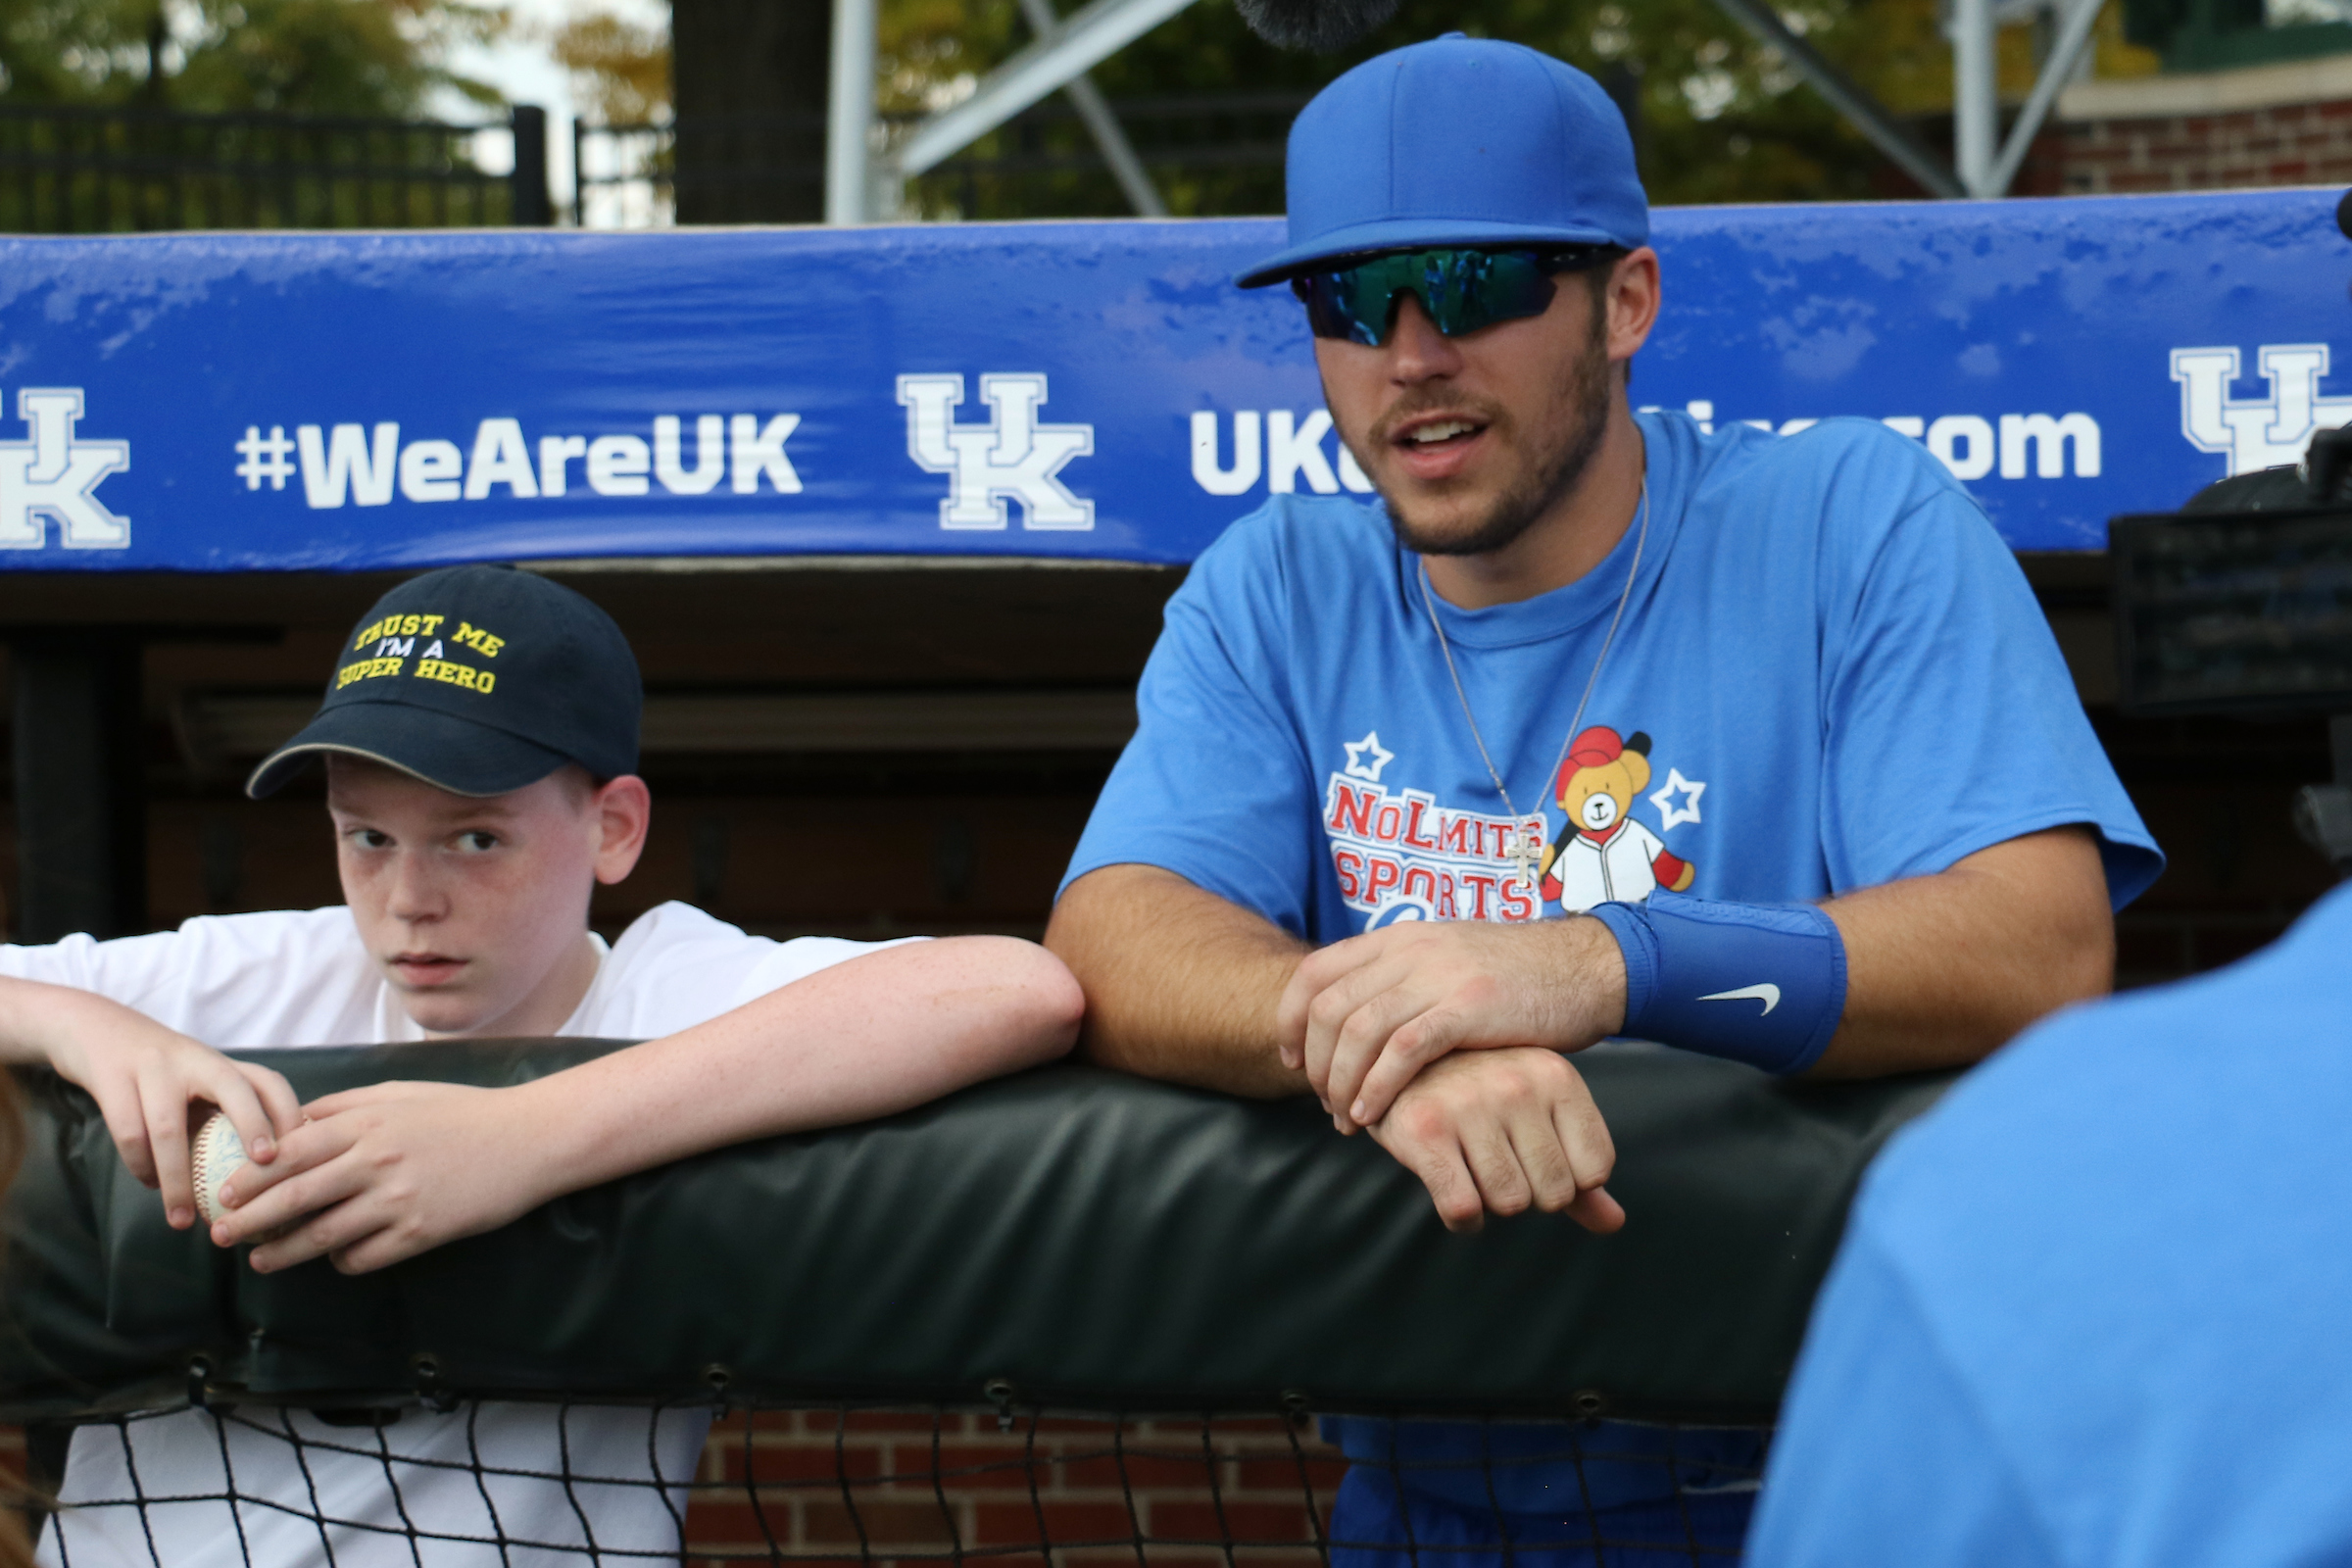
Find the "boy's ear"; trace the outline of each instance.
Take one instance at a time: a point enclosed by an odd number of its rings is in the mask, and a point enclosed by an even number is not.
[[[643,779],[635,775],[621,775],[598,788],[590,804],[597,817],[600,840],[595,861],[595,877],[600,884],[617,884],[631,873],[642,853],[650,826],[651,793]]]

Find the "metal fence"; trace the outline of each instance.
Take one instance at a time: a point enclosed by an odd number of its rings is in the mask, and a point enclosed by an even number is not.
[[[813,221],[822,214],[824,164],[822,116],[698,117],[674,122],[572,125],[576,186],[573,221],[591,228],[659,226],[674,222]],[[1281,212],[1281,174],[1288,125],[1308,95],[1301,93],[1239,93],[1122,99],[1110,105],[1171,211],[1190,217]],[[898,210],[906,217],[954,219],[1122,216],[1131,208],[1074,107],[1056,97],[1031,108],[960,154],[904,184]],[[921,117],[884,118],[885,143],[903,137]]]
[[[518,105],[508,120],[483,124],[0,103],[0,233],[92,233],[202,229],[368,228],[531,225],[552,222],[545,111]],[[569,219],[583,228],[634,228],[685,223],[813,221],[822,217],[825,126],[822,114],[691,118],[677,122],[571,125],[575,188]],[[1169,210],[1187,217],[1280,212],[1284,137],[1304,94],[1239,93],[1124,99],[1111,106]],[[896,192],[900,216],[947,220],[1122,216],[1131,208],[1074,108],[1058,97],[1038,105]],[[885,144],[907,134],[920,116],[885,118]]]
[[[550,222],[544,110],[519,105],[508,121],[470,126],[426,121],[315,118],[269,114],[192,114],[132,108],[0,104],[0,232],[95,233],[151,230],[475,226]],[[511,170],[496,173],[482,165],[480,142],[503,140],[512,146]]]

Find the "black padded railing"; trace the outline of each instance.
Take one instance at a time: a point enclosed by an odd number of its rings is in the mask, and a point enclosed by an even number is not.
[[[316,1406],[464,1396],[780,1402],[853,1400],[1107,1409],[1336,1409],[1769,1420],[1862,1170],[1889,1134],[1942,1092],[1944,1077],[1836,1085],[1786,1084],[1740,1066],[1654,1049],[1600,1047],[1577,1058],[1616,1138],[1624,1231],[1598,1239],[1557,1216],[1531,1214],[1457,1236],[1440,1226],[1419,1184],[1367,1138],[1339,1139],[1310,1102],[1249,1102],[1068,1065],[1004,1079],[882,1122],[745,1145],[564,1198],[503,1229],[356,1279],[318,1265],[259,1276],[201,1235],[168,1229],[155,1195],[127,1177],[87,1096],[44,1074],[27,1074],[31,1154],[10,1198],[0,1358],[0,1419],[72,1420],[211,1399]],[[615,1048],[611,1042],[499,1042],[258,1053],[307,1098],[394,1076],[494,1085],[522,1081]]]

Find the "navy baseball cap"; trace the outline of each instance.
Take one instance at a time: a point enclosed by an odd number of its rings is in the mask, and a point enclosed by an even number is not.
[[[1380,55],[1338,77],[1301,111],[1290,131],[1286,171],[1289,246],[1235,278],[1245,288],[1276,282],[1342,256],[1446,246],[1601,244],[1638,248],[1649,240],[1648,209],[1624,117],[1595,80],[1569,65],[1522,45],[1452,34]]]
[[[621,630],[604,611],[570,588],[512,567],[478,565],[440,569],[407,581],[383,596],[347,638],[321,707],[311,722],[259,765],[245,787],[254,799],[273,793],[318,754],[339,753],[379,761],[454,794],[483,798],[522,788],[573,762],[601,781],[636,771],[643,689],[638,666]]]

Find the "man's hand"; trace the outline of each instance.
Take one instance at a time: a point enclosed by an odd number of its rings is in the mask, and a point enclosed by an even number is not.
[[[1605,1235],[1622,1227],[1626,1214],[1603,1187],[1613,1168],[1614,1145],[1580,1074],[1562,1055],[1543,1049],[1518,1048],[1449,1055],[1427,1066],[1406,1086],[1387,1114],[1368,1129],[1374,1140],[1424,1182],[1446,1228],[1460,1233],[1479,1230],[1488,1211],[1508,1217],[1532,1206],[1546,1212],[1565,1211],[1587,1230]]]
[[[1478,921],[1402,923],[1345,940],[1305,956],[1282,997],[1277,1035],[1285,1066],[1304,1069],[1314,1091],[1344,1133],[1380,1121],[1407,1084],[1435,1060],[1456,1050],[1527,1047],[1578,1051],[1623,1027],[1626,988],[1624,963],[1613,936],[1597,921],[1579,918],[1506,925]]]
[[[387,1082],[324,1097],[307,1107],[311,1121],[287,1134],[273,1165],[242,1167],[221,1189],[230,1213],[212,1228],[212,1240],[222,1247],[251,1242],[291,1223],[296,1229],[257,1247],[250,1261],[259,1272],[277,1271],[324,1254],[345,1274],[378,1269],[448,1242],[503,1226],[566,1189],[543,1167],[530,1120],[504,1102],[517,1092],[422,1082]]]
[[[202,1102],[217,1106],[228,1117],[253,1161],[265,1167],[278,1156],[278,1141],[303,1121],[298,1098],[283,1076],[268,1068],[234,1061],[212,1048],[117,1004],[87,994],[38,986],[47,1025],[46,1060],[62,1076],[91,1094],[127,1169],[143,1185],[160,1190],[169,1225],[183,1230],[196,1221],[190,1147],[191,1104]]]

